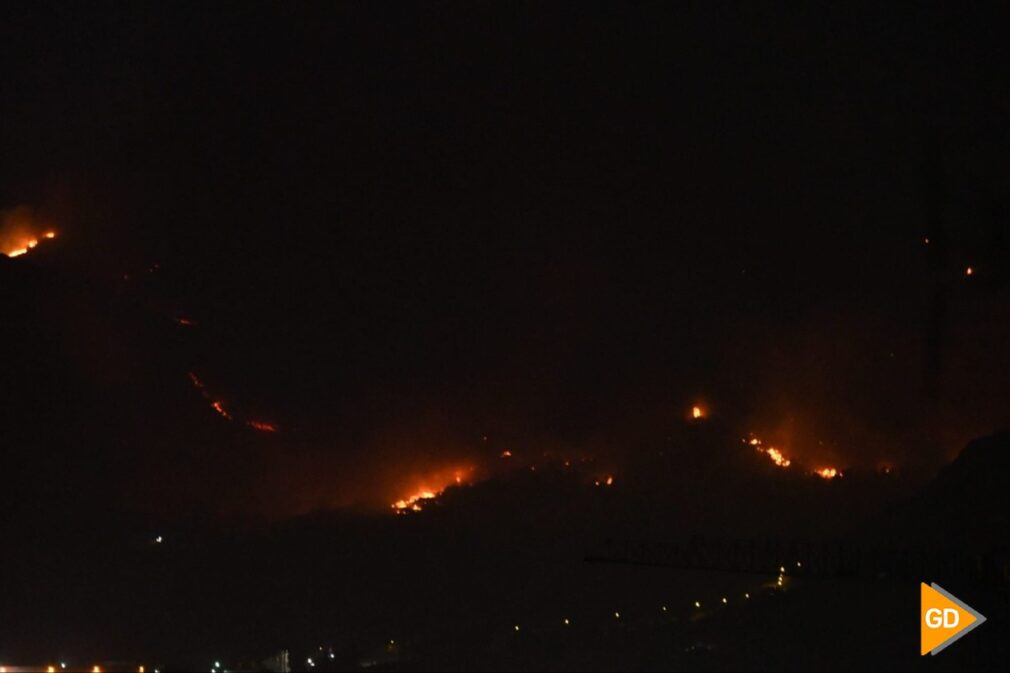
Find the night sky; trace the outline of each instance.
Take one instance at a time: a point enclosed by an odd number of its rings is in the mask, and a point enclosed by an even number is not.
[[[109,275],[157,262],[170,271],[184,309],[203,320],[209,354],[223,379],[296,424],[324,422],[360,436],[435,422],[463,435],[492,432],[580,441],[660,420],[699,395],[769,426],[804,426],[807,437],[827,435],[850,460],[953,454],[968,437],[999,422],[1010,388],[983,360],[996,354],[1006,323],[977,325],[1006,295],[1006,116],[1010,103],[998,20],[980,8],[944,6],[658,7],[593,11],[577,6],[432,4],[404,7],[346,4],[222,7],[112,5],[97,9],[58,4],[6,9],[2,41],[5,66],[2,197],[6,208],[25,204],[61,223],[82,266]],[[942,394],[957,400],[956,427],[923,430],[930,301],[937,276],[954,288],[946,323],[969,327],[945,342]],[[938,217],[948,242],[945,266],[930,267],[923,240]],[[966,298],[955,277],[969,264],[980,268],[979,291]]]
[[[159,411],[99,412],[179,431],[130,454],[140,475],[171,471],[173,500],[190,501],[206,484],[186,471],[190,455],[168,447],[198,425],[169,415],[187,393],[186,371],[197,371],[231,403],[281,426],[276,452],[250,459],[243,441],[225,441],[219,460],[244,466],[235,483],[304,490],[294,509],[357,502],[397,464],[430,470],[479,446],[587,447],[617,464],[656,444],[699,400],[732,429],[778,436],[793,456],[872,470],[887,464],[934,469],[953,458],[966,442],[1010,423],[1010,131],[1010,86],[1005,16],[975,4],[614,4],[605,9],[581,3],[33,3],[3,8],[0,18],[0,206],[5,218],[18,207],[58,229],[60,276],[91,302],[109,287],[149,311],[192,319],[199,327],[184,338],[53,308],[53,321],[99,345],[59,349],[52,382],[65,367],[88,393],[60,395],[56,406],[80,418],[94,412],[95,389]],[[157,275],[138,291],[113,283]],[[136,473],[115,466],[116,480]]]

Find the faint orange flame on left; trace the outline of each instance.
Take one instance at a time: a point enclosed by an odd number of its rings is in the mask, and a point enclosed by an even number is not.
[[[21,238],[12,244],[8,242],[7,247],[3,252],[8,256],[12,258],[22,256],[35,249],[40,244],[40,238],[32,236],[25,238]],[[41,240],[53,240],[56,236],[55,231],[46,231],[41,236]]]

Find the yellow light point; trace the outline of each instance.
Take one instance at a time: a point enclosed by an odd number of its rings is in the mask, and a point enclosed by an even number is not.
[[[802,563],[798,561],[796,563],[797,568],[802,568]]]
[[[616,619],[620,619],[620,613],[615,611],[614,616]]]
[[[784,566],[780,566],[780,573],[785,573],[785,568]]]
[[[515,625],[514,628],[514,629],[517,633],[520,629],[520,627],[519,625]]]
[[[97,665],[92,668],[92,673],[101,673],[101,668]]]
[[[745,593],[744,596],[745,599],[749,599],[750,598],[750,594],[749,593]]]
[[[969,276],[973,275],[974,272],[973,267],[969,266],[966,269],[965,273],[968,277]]]
[[[53,239],[56,237],[56,233],[52,231],[48,231],[43,234],[43,237],[47,239]]]
[[[695,601],[694,605],[696,609],[701,607],[701,605],[700,601]]]
[[[570,621],[568,618],[564,618],[562,622],[566,625],[570,625]]]
[[[608,476],[605,483],[608,487],[614,483],[614,479],[612,476]]]
[[[145,673],[145,667],[142,665],[138,667],[138,673]]]
[[[661,610],[664,612],[667,612],[668,610],[667,606],[662,606]]]
[[[53,666],[48,666],[46,670],[47,672],[48,673],[55,673],[55,667]]]
[[[728,604],[728,599],[725,597],[724,597],[721,599],[723,604]]]
[[[699,406],[693,406],[691,412],[693,419],[699,419],[703,417],[704,413],[703,409]]]

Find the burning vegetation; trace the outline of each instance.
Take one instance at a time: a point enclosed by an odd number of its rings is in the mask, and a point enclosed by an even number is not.
[[[209,392],[203,380],[191,371],[186,374],[193,386],[208,403],[213,410],[221,417],[229,421],[235,421],[235,416],[232,411],[228,409],[224,402],[219,399],[214,398]],[[246,418],[242,422],[248,427],[259,432],[270,433],[274,433],[278,432],[279,428],[276,424],[260,420]]]
[[[57,234],[50,224],[41,220],[31,209],[25,206],[20,206],[15,208],[0,212],[0,253],[12,258],[23,256],[28,254],[46,242],[56,238]]]
[[[47,231],[38,236],[30,236],[26,238],[18,238],[13,241],[6,244],[3,251],[8,257],[15,258],[27,254],[38,247],[40,243],[47,240],[51,240],[56,238],[56,233],[53,231]]]
[[[785,455],[782,451],[775,447],[770,445],[765,445],[763,441],[752,434],[749,438],[743,438],[743,442],[753,447],[760,453],[767,455],[770,460],[778,467],[785,469],[790,468],[793,464],[792,460]],[[842,471],[835,467],[829,466],[811,469],[809,473],[827,480],[843,477],[844,475]]]
[[[426,502],[435,500],[451,487],[470,483],[476,470],[471,466],[466,466],[437,471],[419,479],[414,480],[415,485],[410,492],[392,503],[391,507],[395,513],[403,515],[412,512],[421,512]]]

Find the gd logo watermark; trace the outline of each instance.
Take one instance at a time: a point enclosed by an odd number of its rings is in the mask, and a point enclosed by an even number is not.
[[[984,622],[986,618],[978,612],[958,599],[935,583],[931,585],[920,583],[920,655],[935,655]]]

